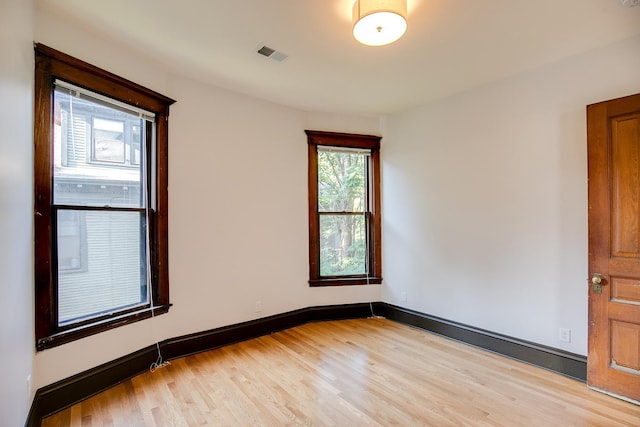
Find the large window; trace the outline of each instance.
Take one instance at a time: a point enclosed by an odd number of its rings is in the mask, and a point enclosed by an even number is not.
[[[36,337],[38,349],[44,349],[111,328],[167,311],[169,306],[167,235],[167,124],[169,108],[173,100],[38,43],[36,47],[34,148],[35,168],[35,216]]]
[[[309,186],[309,242],[310,286],[377,284],[381,283],[381,243],[379,174],[379,151],[380,137],[374,136],[311,131],[306,131],[308,138]]]

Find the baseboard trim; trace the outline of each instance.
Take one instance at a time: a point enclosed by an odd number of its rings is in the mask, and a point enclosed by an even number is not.
[[[508,357],[535,365],[581,381],[586,381],[586,357],[510,337],[385,303],[378,302],[373,304],[365,303],[310,307],[206,331],[169,339],[159,343],[163,356],[169,360],[254,338],[315,321],[364,318],[374,315],[380,316],[460,341]],[[130,354],[49,385],[37,390],[26,422],[25,427],[39,427],[43,418],[62,410],[146,371],[157,358],[156,346],[152,345]]]
[[[385,303],[375,303],[374,308],[376,314],[398,322],[419,328],[474,346],[508,357],[540,367],[585,382],[587,375],[587,357],[581,355],[499,334],[404,308]]]
[[[164,359],[169,360],[231,344],[315,321],[361,318],[371,316],[371,309],[369,303],[310,307],[197,333],[169,339],[159,343]],[[39,389],[35,394],[25,426],[30,427],[39,427],[43,418],[62,410],[148,370],[157,357],[156,345],[152,345],[122,357]]]
[[[147,370],[157,357],[155,344],[75,375],[39,389],[35,394],[29,415],[25,426],[39,427],[43,418],[108,389]]]

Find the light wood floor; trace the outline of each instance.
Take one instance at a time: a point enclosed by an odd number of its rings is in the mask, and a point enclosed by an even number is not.
[[[44,420],[43,426],[280,426],[286,425],[347,426],[588,426],[640,426],[640,407],[590,390],[581,382],[384,319],[361,319],[313,323],[241,343],[172,361],[170,366],[139,376]]]

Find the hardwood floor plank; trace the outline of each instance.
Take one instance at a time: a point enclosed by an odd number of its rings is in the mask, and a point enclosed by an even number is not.
[[[175,360],[167,367],[143,374],[45,419],[42,425],[46,427],[105,426],[231,426],[248,425],[271,426],[291,425],[318,426],[557,426],[640,426],[640,407],[588,389],[584,383],[417,329],[384,319],[357,319],[312,323],[214,350]]]

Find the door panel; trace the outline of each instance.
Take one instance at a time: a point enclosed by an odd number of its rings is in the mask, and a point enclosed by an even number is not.
[[[640,280],[627,279],[625,278],[611,277],[611,298],[617,302],[621,303],[636,304],[640,304]]]
[[[627,345],[616,345],[612,346],[612,366],[617,369],[628,369],[636,372],[640,370],[640,325],[613,320],[611,323],[612,327],[611,331],[612,337],[611,341],[614,343],[624,343]]]
[[[640,94],[587,106],[588,160],[589,164],[589,277],[602,276],[600,287],[589,283],[589,324],[588,383],[591,387],[640,402]]]
[[[612,159],[610,167],[612,176],[611,180],[613,197],[612,214],[612,223],[613,247],[612,256],[636,258],[640,257],[640,230],[638,226],[640,219],[640,199],[638,191],[640,187],[640,146],[637,141],[639,116],[617,118],[611,119],[611,143]]]

